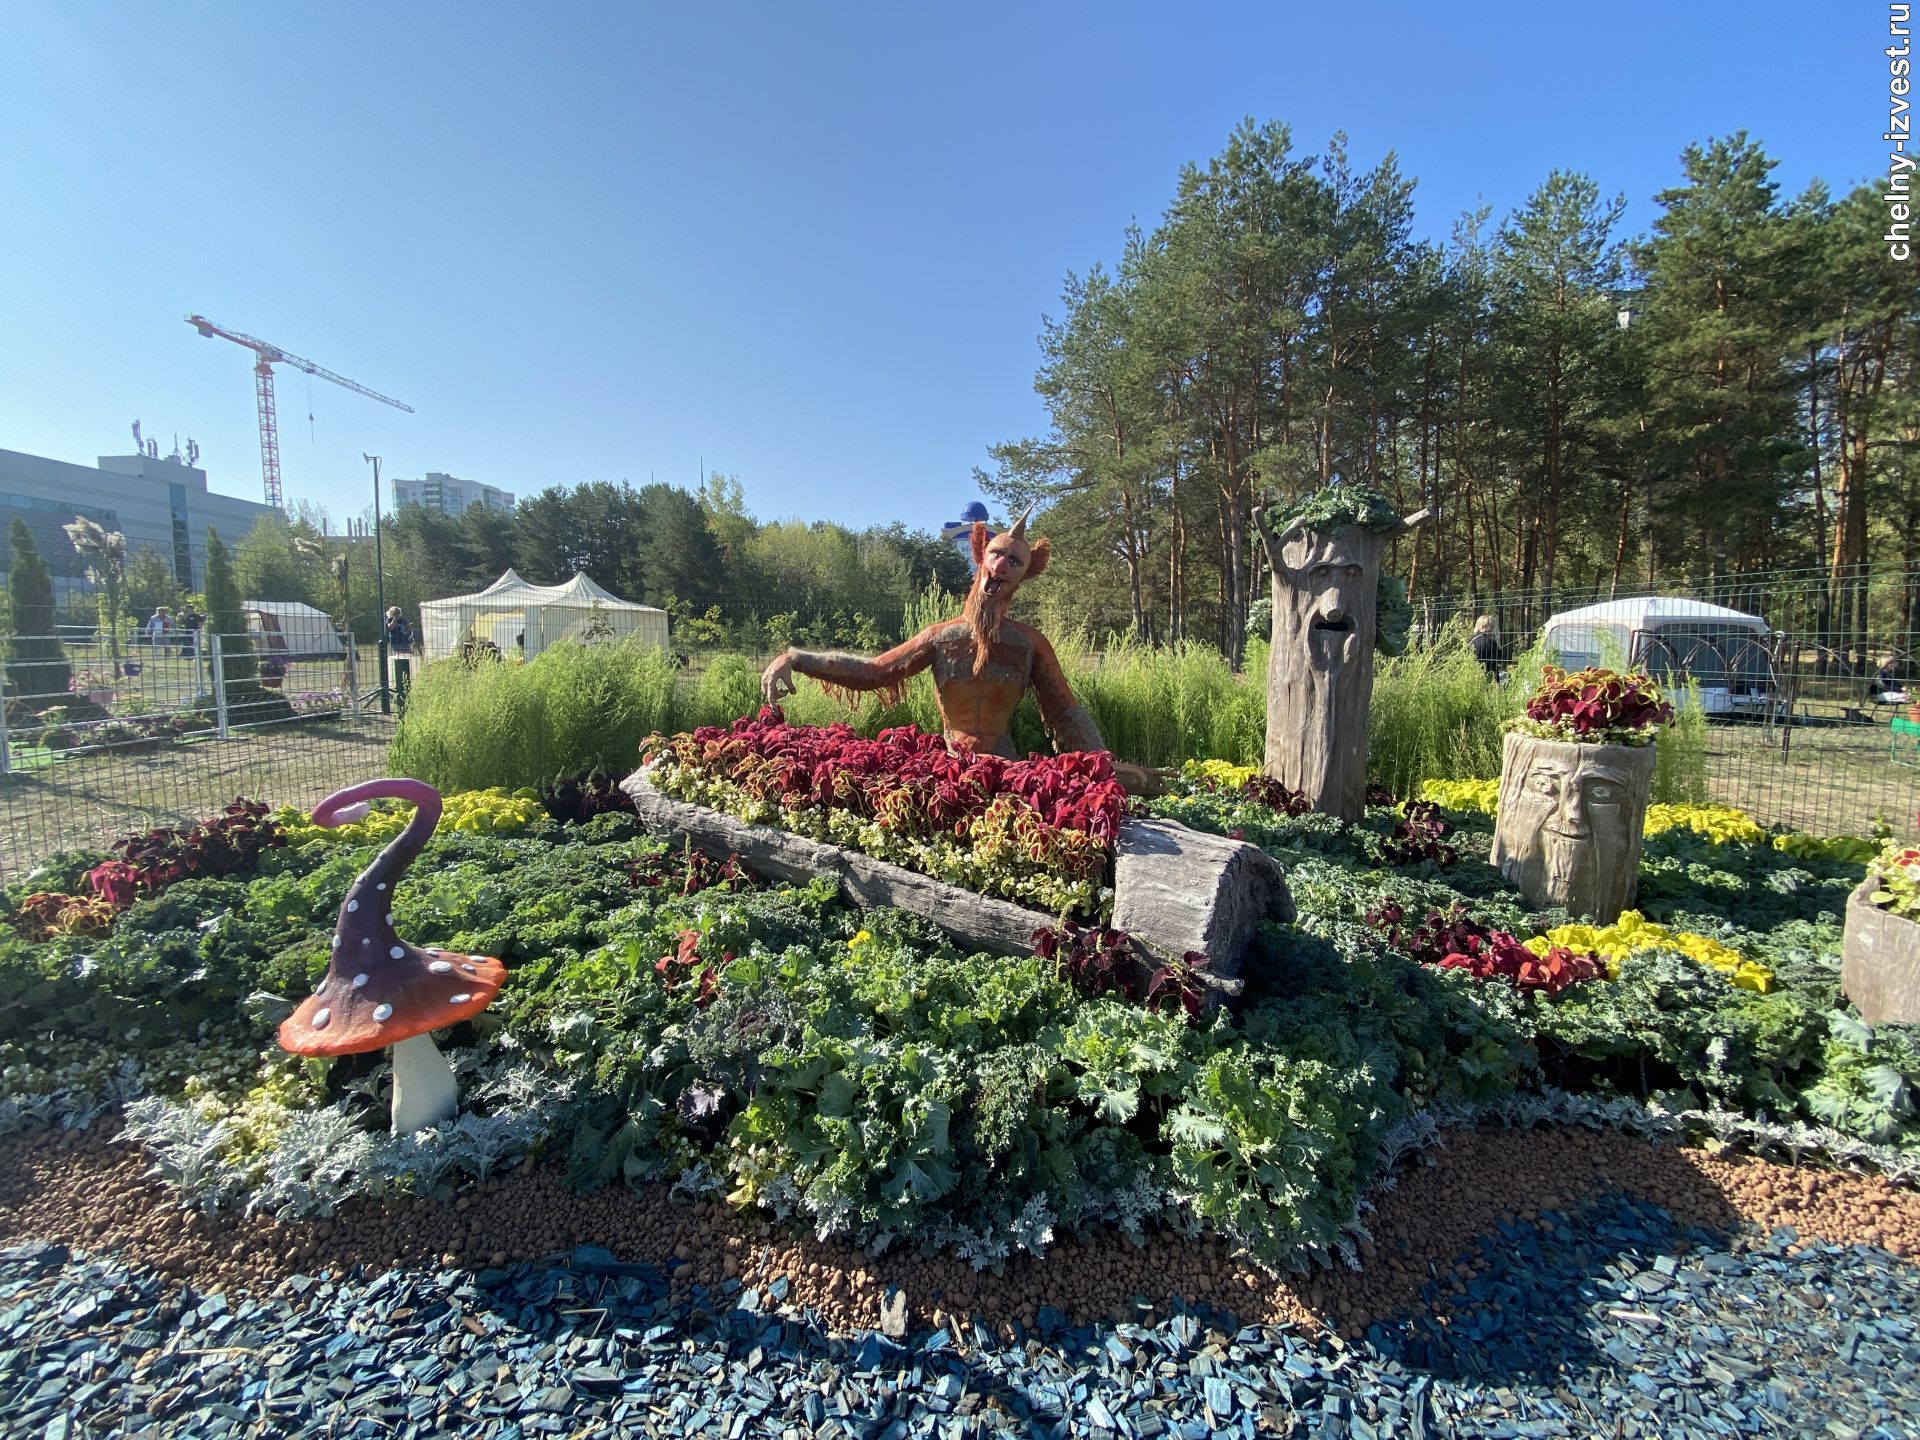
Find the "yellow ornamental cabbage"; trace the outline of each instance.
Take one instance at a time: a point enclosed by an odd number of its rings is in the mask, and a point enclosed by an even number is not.
[[[1227,789],[1237,789],[1245,785],[1248,780],[1261,773],[1260,768],[1252,765],[1236,765],[1223,760],[1210,759],[1206,760],[1189,760],[1183,764],[1181,772],[1183,778],[1194,784],[1210,782]]]
[[[522,829],[545,815],[536,792],[530,789],[510,791],[495,786],[489,789],[462,791],[444,796],[440,828],[482,833],[510,833]],[[289,845],[298,848],[311,844],[360,846],[384,843],[402,830],[414,814],[412,806],[377,806],[362,821],[330,828],[315,825],[308,811],[285,806],[272,816],[284,827]]]
[[[1744,812],[1731,807],[1689,804],[1654,804],[1649,806],[1643,832],[1649,836],[1682,827],[1717,844],[1737,843],[1756,844],[1767,842],[1767,832]]]
[[[1489,816],[1494,815],[1497,807],[1499,784],[1497,779],[1483,780],[1470,779],[1466,780],[1429,780],[1423,783],[1420,790],[1420,800],[1456,811],[1478,811]]]
[[[1738,952],[1712,938],[1692,932],[1674,931],[1645,919],[1637,910],[1624,911],[1615,923],[1602,928],[1578,923],[1559,927],[1526,942],[1529,949],[1543,957],[1557,945],[1595,955],[1604,963],[1609,980],[1619,978],[1622,962],[1638,950],[1658,949],[1678,953],[1724,976],[1735,987],[1765,994],[1772,989],[1773,974],[1766,966],[1744,959]]]

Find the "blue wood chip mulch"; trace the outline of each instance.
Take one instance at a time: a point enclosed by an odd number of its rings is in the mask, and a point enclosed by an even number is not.
[[[296,1278],[272,1298],[227,1300],[44,1244],[0,1250],[0,1435],[41,1440],[253,1436],[404,1440],[447,1434],[493,1440],[586,1436],[714,1436],[813,1440],[1025,1436],[1189,1440],[1265,1436],[1335,1437],[1784,1436],[1920,1436],[1920,1272],[1872,1247],[1792,1246],[1788,1230],[1738,1255],[1702,1232],[1681,1234],[1661,1210],[1616,1197],[1539,1225],[1503,1225],[1480,1244],[1488,1267],[1447,1310],[1427,1308],[1372,1327],[1358,1343],[1265,1328],[1231,1329],[1224,1317],[1179,1311],[1156,1324],[1072,1327],[1050,1309],[1012,1346],[973,1325],[893,1343],[876,1334],[830,1337],[809,1314],[782,1313],[785,1282],[669,1303],[663,1275],[584,1245],[561,1263],[502,1271],[391,1272],[342,1282]]]

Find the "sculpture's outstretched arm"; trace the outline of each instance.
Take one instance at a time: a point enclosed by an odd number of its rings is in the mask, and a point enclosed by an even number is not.
[[[1256,506],[1252,511],[1252,519],[1256,532],[1259,536],[1273,570],[1277,572],[1285,568],[1281,558],[1281,547],[1294,532],[1302,527],[1302,522],[1297,519],[1289,524],[1277,536],[1272,530],[1268,520],[1266,506]]]
[[[1104,751],[1108,748],[1091,716],[1074,696],[1052,647],[1044,636],[1035,631],[1032,635],[1034,647],[1032,682],[1043,720],[1058,752],[1087,751]]]
[[[871,660],[843,652],[815,652],[790,647],[784,657],[794,672],[816,679],[830,692],[852,704],[859,693],[879,691],[888,705],[898,704],[906,681],[932,664],[935,657],[934,634],[941,627],[936,624]]]

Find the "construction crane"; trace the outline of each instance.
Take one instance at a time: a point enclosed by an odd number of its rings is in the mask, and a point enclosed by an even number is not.
[[[187,315],[186,320],[205,338],[222,338],[252,350],[256,356],[254,368],[263,475],[266,503],[278,509],[283,503],[272,365],[286,364],[367,397],[413,414],[413,407],[346,378],[258,338],[222,327],[198,315]]]

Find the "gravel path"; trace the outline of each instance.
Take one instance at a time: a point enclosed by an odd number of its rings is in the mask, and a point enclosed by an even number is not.
[[[1469,1436],[1920,1435],[1920,1270],[1891,1251],[1914,1247],[1917,1197],[1878,1181],[1711,1157],[1615,1135],[1555,1131],[1459,1135],[1379,1201],[1366,1269],[1277,1284],[1185,1242],[1058,1244],[1047,1259],[988,1277],[911,1256],[870,1260],[746,1225],[711,1205],[672,1204],[661,1187],[575,1196],[536,1168],[459,1200],[369,1207],[318,1227],[181,1214],[140,1174],[138,1157],[103,1136],[31,1137],[0,1146],[0,1337],[0,1436],[68,1440],[126,1436],[533,1437],[605,1435],[827,1437],[956,1436]],[[870,1324],[897,1293],[909,1320],[904,1345],[851,1325]]]
[[[672,1297],[662,1272],[582,1246],[566,1265],[386,1273],[342,1283],[295,1276],[270,1298],[230,1300],[48,1244],[0,1251],[0,1434],[59,1440],[123,1436],[533,1437],[598,1435],[827,1437],[1098,1436],[1485,1436],[1913,1435],[1920,1420],[1913,1272],[1875,1247],[1797,1246],[1788,1232],[1741,1255],[1621,1196],[1486,1238],[1468,1306],[1374,1324],[1360,1343],[1273,1326],[1228,1330],[1224,1318],[1180,1310],[1158,1324],[1069,1327],[1049,1309],[1010,1343],[962,1321],[894,1343],[871,1331],[843,1339],[791,1304],[786,1281]]]

